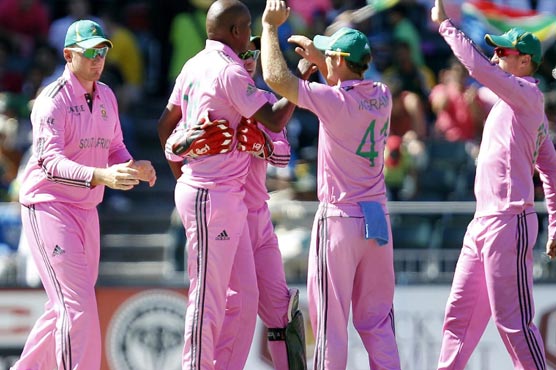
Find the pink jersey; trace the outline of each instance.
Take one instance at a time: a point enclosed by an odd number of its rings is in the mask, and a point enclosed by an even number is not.
[[[477,199],[476,217],[506,213],[518,214],[524,210],[533,207],[534,201],[533,177],[535,166],[539,169],[543,183],[550,219],[549,235],[554,236],[556,232],[556,153],[548,135],[548,122],[544,112],[544,98],[535,81],[531,76],[521,78],[505,72],[494,64],[475,48],[471,41],[447,19],[440,26],[440,33],[451,47],[456,55],[469,71],[471,76],[494,92],[500,98],[492,108],[485,122],[480,152],[478,158],[475,185],[475,195]]]
[[[286,136],[286,129],[284,128],[282,132],[278,133],[271,132],[259,123],[258,127],[266,133],[273,142],[274,148],[272,155],[265,160],[260,158],[252,157],[251,164],[245,186],[245,203],[249,211],[254,211],[258,210],[265,205],[265,203],[269,198],[268,191],[266,187],[266,173],[268,164],[278,167],[284,167],[288,165],[291,153],[290,146]],[[269,103],[273,104],[278,100],[271,92],[266,92]]]
[[[181,106],[182,118],[180,125],[194,126],[200,119],[208,113],[210,119],[224,119],[228,121],[233,129],[237,128],[242,116],[250,118],[266,103],[267,99],[264,92],[255,87],[254,82],[245,69],[243,63],[228,45],[213,40],[207,40],[205,49],[189,60],[184,66],[177,79],[169,101],[173,105]],[[210,156],[203,156],[187,161],[182,168],[183,175],[178,181],[186,183],[192,186],[209,188],[216,185],[229,184],[235,186],[243,184],[249,168],[250,160],[250,154],[233,150],[229,153]]]
[[[94,208],[102,201],[104,186],[90,187],[94,168],[125,162],[132,158],[124,144],[120,124],[116,99],[111,89],[103,83],[96,82],[91,113],[86,100],[86,91],[74,75],[67,67],[59,79],[46,87],[35,101],[31,117],[33,129],[33,152],[23,174],[20,193],[20,202],[25,205],[54,201],[73,204],[78,207],[86,209]]]
[[[318,167],[317,189],[320,202],[333,204],[338,208],[348,212],[348,216],[362,216],[358,201],[376,201],[386,206],[386,194],[383,171],[384,163],[383,153],[390,126],[389,119],[392,107],[392,99],[390,91],[386,85],[368,80],[343,81],[340,86],[330,86],[323,84],[300,81],[298,106],[315,112],[319,118]],[[349,117],[349,120],[338,120],[338,117]]]

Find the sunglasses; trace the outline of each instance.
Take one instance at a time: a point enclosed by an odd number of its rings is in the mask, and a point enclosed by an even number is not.
[[[510,55],[521,55],[522,53],[517,50],[513,49],[498,47],[497,46],[494,50],[494,51],[498,58],[501,58],[506,57]]]
[[[339,50],[325,50],[325,56],[336,56],[349,57],[351,54],[348,52],[343,52]]]
[[[256,61],[259,58],[260,54],[260,50],[249,50],[239,54],[239,58],[243,60],[252,59]]]
[[[95,59],[98,55],[102,58],[106,57],[107,54],[110,47],[106,46],[105,47],[99,48],[89,48],[85,49],[77,47],[72,48],[68,48],[69,50],[74,51],[80,53],[86,58],[91,59]]]

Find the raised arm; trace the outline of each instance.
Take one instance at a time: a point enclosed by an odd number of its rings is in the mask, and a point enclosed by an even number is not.
[[[286,21],[290,12],[290,8],[286,6],[285,1],[275,0],[267,0],[266,7],[262,17],[262,24],[263,28],[261,38],[261,58],[263,77],[270,88],[293,103],[297,105],[298,97],[298,88],[299,80],[288,68],[285,60],[280,48],[278,38],[278,27]],[[260,120],[256,117],[259,122]]]

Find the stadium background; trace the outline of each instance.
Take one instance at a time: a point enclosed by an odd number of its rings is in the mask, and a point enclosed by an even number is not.
[[[171,62],[173,57],[172,26],[178,16],[188,19],[202,0],[194,2],[170,0],[160,2],[103,0],[90,3],[90,14],[101,17],[108,8],[115,20],[135,34],[143,60],[142,84],[139,99],[131,101],[123,119],[129,146],[154,163],[159,177],[157,185],[152,189],[142,185],[126,194],[107,192],[105,201],[100,207],[102,242],[100,273],[97,292],[104,339],[103,370],[179,369],[183,314],[187,297],[186,277],[183,268],[185,239],[173,206],[173,179],[161,151],[156,130],[156,122],[164,107],[172,82]],[[428,135],[423,141],[422,162],[417,166],[400,199],[389,203],[395,244],[396,295],[395,300],[397,335],[403,368],[409,370],[426,370],[434,368],[438,356],[443,311],[463,235],[474,210],[472,188],[474,173],[473,143],[448,141]],[[2,85],[6,71],[31,77],[41,43],[31,43],[37,50],[9,49],[0,59],[0,171],[2,175],[0,211],[0,370],[8,369],[18,355],[31,326],[42,310],[45,297],[37,282],[20,237],[19,207],[14,196],[18,186],[15,178],[6,183],[10,153],[19,152],[21,163],[28,148],[28,107],[41,83],[23,77],[20,91],[13,91]],[[268,187],[272,191],[270,205],[289,283],[301,289],[301,304],[308,317],[305,292],[306,262],[312,217],[316,208],[315,186],[316,121],[306,111],[297,111],[288,128],[295,154],[287,171],[269,171]],[[552,368],[556,368],[556,267],[542,254],[546,237],[546,213],[540,193],[537,205],[540,226],[534,264],[536,321],[543,333],[548,359]],[[408,17],[419,31],[426,65],[435,75],[446,66],[450,51],[426,22],[430,1],[399,0],[409,6]],[[369,10],[368,5],[387,7],[399,2],[392,0],[331,2],[324,0],[313,3],[333,4],[331,9],[317,9],[315,23],[310,26],[297,17],[288,30],[310,34],[331,24],[346,10]],[[468,366],[470,370],[506,369],[512,367],[496,331],[491,324]],[[462,23],[488,29],[494,23],[504,26],[520,20],[519,10],[508,15],[502,8],[484,13],[476,3],[453,1],[450,6]],[[386,46],[391,41],[391,31],[385,11],[372,15],[367,26],[379,74],[394,62]],[[548,102],[553,95],[555,83],[549,73],[556,64],[553,29],[539,28],[546,23],[530,24],[543,32],[545,60],[539,73]],[[269,369],[263,326],[259,323],[246,369]],[[352,328],[348,369],[364,369],[367,355]],[[47,7],[51,21],[67,16],[68,0],[32,0]],[[265,1],[249,0],[255,31]],[[125,85],[123,76],[115,73],[105,78],[119,87]],[[307,324],[308,350],[312,353],[313,337]],[[548,2],[523,0],[541,7]],[[0,21],[0,41],[6,31]],[[521,1],[511,0],[504,3],[515,5]],[[0,5],[13,0],[0,0]],[[18,123],[14,132],[13,119]]]

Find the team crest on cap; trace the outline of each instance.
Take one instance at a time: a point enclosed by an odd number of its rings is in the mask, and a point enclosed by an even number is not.
[[[98,35],[97,28],[94,26],[96,25],[91,24],[90,27],[90,36],[88,36],[89,38]],[[78,27],[76,27],[76,37],[77,41],[82,41],[83,39],[83,38],[80,34]]]

